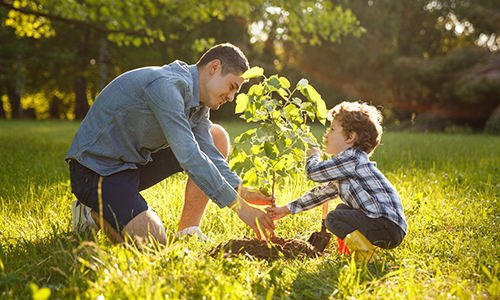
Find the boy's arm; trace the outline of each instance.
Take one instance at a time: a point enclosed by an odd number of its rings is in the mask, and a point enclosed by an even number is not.
[[[319,155],[314,154],[308,157],[305,168],[307,177],[309,179],[316,182],[325,182],[345,179],[351,177],[355,170],[358,159],[351,151],[348,150],[336,157],[332,157],[328,160],[322,161]]]
[[[317,186],[305,193],[300,197],[286,205],[292,215],[307,210],[311,209],[324,203],[333,200],[339,196],[337,186],[336,188],[335,182],[327,182],[329,183],[319,186]]]

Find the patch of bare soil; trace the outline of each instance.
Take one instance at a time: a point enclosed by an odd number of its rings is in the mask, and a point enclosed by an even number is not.
[[[295,258],[316,257],[324,255],[308,242],[296,239],[290,239],[278,237],[272,237],[269,244],[256,238],[252,238],[244,237],[230,240],[226,242],[221,243],[210,252],[210,256],[215,257],[222,251],[226,254],[244,254],[258,259],[271,260],[281,257],[288,258]]]

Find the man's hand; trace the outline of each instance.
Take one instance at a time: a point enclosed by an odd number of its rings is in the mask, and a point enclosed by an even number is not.
[[[315,154],[320,156],[321,158],[322,154],[322,153],[320,149],[316,147],[314,147],[310,149],[307,154],[308,157]]]
[[[272,196],[268,196],[261,191],[245,188],[241,185],[238,189],[238,192],[241,198],[242,198],[247,202],[251,204],[258,205],[276,206],[276,201],[277,201],[276,197]]]
[[[287,215],[291,213],[287,206],[285,204],[284,206],[272,207],[266,207],[266,210],[268,214],[273,220],[277,220],[282,218]]]
[[[275,226],[273,220],[267,214],[260,210],[249,205],[239,197],[228,206],[236,212],[242,221],[253,229],[259,239],[262,239],[261,231],[263,233],[265,238],[267,239],[269,238],[268,231],[271,236],[275,236],[274,230]]]

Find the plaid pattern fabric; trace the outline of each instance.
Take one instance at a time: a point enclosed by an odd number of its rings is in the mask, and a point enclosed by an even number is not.
[[[332,157],[325,161],[321,161],[319,155],[313,155],[308,158],[306,164],[306,174],[309,179],[316,182],[326,182],[325,184],[315,187],[297,199],[287,204],[287,206],[292,214],[311,209],[333,199],[340,197],[343,202],[352,208],[363,211],[370,218],[384,217],[394,222],[406,233],[407,226],[400,196],[394,187],[376,166],[376,162],[370,162],[368,156],[364,151],[354,148],[349,148],[339,153],[338,157]]]

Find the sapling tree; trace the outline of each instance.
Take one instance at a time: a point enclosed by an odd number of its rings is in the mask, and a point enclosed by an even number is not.
[[[261,125],[247,131],[235,138],[230,163],[231,169],[241,171],[243,184],[260,187],[265,193],[274,195],[276,184],[284,179],[289,178],[303,167],[306,150],[312,146],[319,146],[315,137],[310,131],[310,127],[306,124],[308,120],[317,120],[324,125],[326,121],[327,109],[324,101],[314,87],[310,85],[306,79],[301,79],[292,91],[291,85],[288,79],[282,76],[274,75],[268,78],[264,74],[264,70],[259,67],[253,67],[242,75],[244,79],[263,77],[261,82],[250,87],[248,93],[242,93],[237,96],[235,112],[248,122],[260,123]]]

